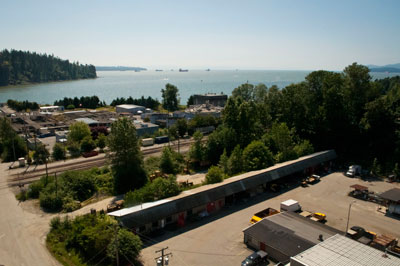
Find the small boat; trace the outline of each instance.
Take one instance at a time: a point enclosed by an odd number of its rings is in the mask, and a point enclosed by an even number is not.
[[[180,67],[179,72],[188,72],[188,69],[181,69]]]
[[[157,69],[154,71],[159,72],[164,71],[160,69]]]
[[[205,71],[210,71],[210,69],[206,69]]]

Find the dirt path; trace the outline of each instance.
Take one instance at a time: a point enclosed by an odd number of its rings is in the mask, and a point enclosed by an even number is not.
[[[5,265],[10,266],[14,265],[23,266],[38,265],[47,266],[60,265],[47,250],[45,243],[45,239],[48,229],[49,221],[53,215],[41,213],[40,215],[34,212],[28,211],[21,207],[15,197],[14,193],[6,186],[1,186],[0,191],[0,265]],[[3,185],[8,176],[8,164],[0,164],[0,181]]]

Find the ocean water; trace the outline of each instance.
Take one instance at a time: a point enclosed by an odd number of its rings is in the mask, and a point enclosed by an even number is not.
[[[224,93],[230,95],[233,89],[242,84],[248,82],[252,84],[264,83],[268,86],[277,85],[280,89],[292,83],[301,82],[311,71],[237,70],[213,70],[209,71],[199,70],[189,70],[189,72],[169,71],[171,70],[157,72],[153,70],[139,72],[129,71],[97,71],[97,79],[71,81],[2,87],[0,89],[0,102],[5,102],[9,99],[35,101],[41,104],[53,104],[55,100],[61,99],[65,97],[76,97],[97,95],[101,99],[109,103],[114,99],[118,97],[129,97],[138,98],[142,96],[150,96],[161,100],[161,90],[168,83],[178,86],[180,99],[181,104],[186,104],[188,97],[193,94],[214,93]],[[370,73],[375,78],[383,78],[389,76],[394,76],[394,74],[380,73]]]

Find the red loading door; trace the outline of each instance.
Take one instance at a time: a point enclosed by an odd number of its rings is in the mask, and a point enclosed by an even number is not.
[[[266,249],[265,243],[261,242],[260,243],[260,250],[265,251],[265,247]]]
[[[185,224],[185,217],[184,213],[180,213],[178,216],[178,222],[177,222],[179,226],[183,227]]]
[[[214,211],[215,209],[215,203],[213,202],[211,202],[207,204],[207,212],[210,213]]]

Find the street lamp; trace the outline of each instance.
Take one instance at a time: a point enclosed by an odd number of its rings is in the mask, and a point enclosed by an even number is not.
[[[347,222],[346,229],[345,233],[347,234],[348,230],[350,215],[350,213],[352,204],[356,202],[354,199],[349,205],[348,214]]]

